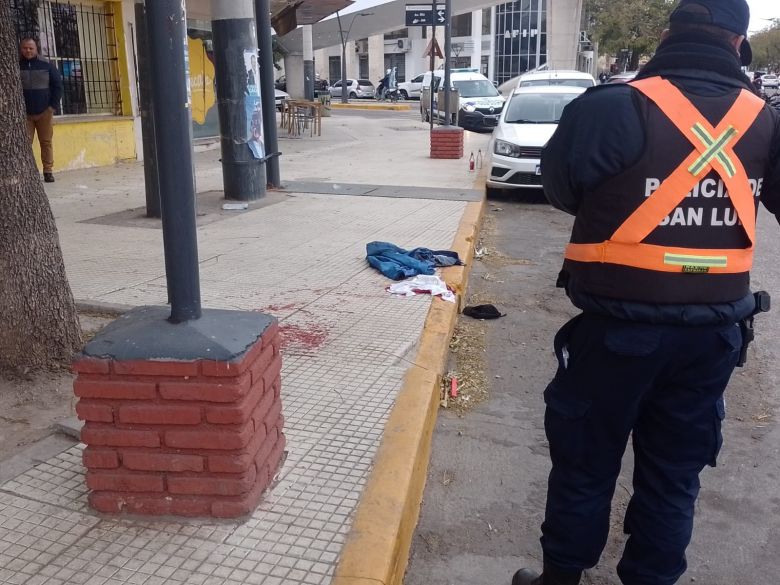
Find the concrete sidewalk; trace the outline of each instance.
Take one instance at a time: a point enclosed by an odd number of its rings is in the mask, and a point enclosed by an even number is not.
[[[470,251],[482,204],[478,177],[467,172],[467,161],[428,160],[428,135],[423,125],[401,112],[397,119],[328,118],[322,138],[282,139],[282,173],[292,190],[276,192],[242,212],[221,210],[221,172],[216,151],[197,154],[199,245],[203,303],[206,307],[266,311],[280,318],[285,343],[282,396],[288,441],[287,459],[260,507],[246,521],[218,523],[164,519],[100,517],[87,508],[80,444],[68,446],[0,484],[0,583],[27,584],[305,584],[330,583],[349,539],[348,569],[339,569],[341,583],[390,582],[370,566],[404,565],[409,543],[382,548],[365,539],[366,511],[358,512],[360,535],[352,530],[357,508],[375,504],[373,495],[391,487],[414,512],[391,510],[371,527],[385,541],[399,540],[398,524],[416,519],[419,473],[399,483],[391,457],[374,458],[384,436],[383,450],[416,449],[416,467],[427,464],[426,436],[430,439],[430,421],[420,417],[418,428],[400,434],[418,437],[419,443],[388,447],[385,425],[403,386],[403,396],[433,396],[456,306],[424,297],[393,298],[384,291],[389,281],[368,267],[364,259],[366,242],[383,239],[407,247],[455,248],[464,255]],[[165,304],[166,295],[160,222],[143,217],[143,172],[139,164],[122,164],[113,168],[63,173],[47,189],[58,224],[68,274],[76,299],[93,304]],[[455,267],[443,276],[462,290],[469,270]],[[469,135],[466,151],[485,149],[488,136]],[[368,565],[359,559],[367,546],[378,549]]]

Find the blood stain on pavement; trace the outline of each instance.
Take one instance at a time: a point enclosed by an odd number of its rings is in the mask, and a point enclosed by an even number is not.
[[[311,324],[304,326],[292,324],[282,324],[280,327],[280,333],[282,337],[282,350],[315,350],[321,347],[327,339],[329,333],[328,329],[318,324]]]

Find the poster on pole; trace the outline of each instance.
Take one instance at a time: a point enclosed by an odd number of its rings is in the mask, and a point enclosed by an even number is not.
[[[247,126],[247,143],[255,159],[261,159],[265,157],[265,150],[263,130],[262,103],[259,90],[260,77],[256,50],[244,50],[244,69],[247,75],[245,102]]]

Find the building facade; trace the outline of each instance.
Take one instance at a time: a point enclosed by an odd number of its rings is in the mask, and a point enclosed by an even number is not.
[[[454,16],[452,20],[452,66],[473,68],[500,84],[524,72],[546,64],[551,68],[562,69],[582,68],[589,63],[580,53],[579,41],[582,0],[516,0]],[[349,78],[367,78],[375,83],[382,78],[387,68],[396,67],[399,81],[408,81],[430,69],[429,59],[422,56],[431,38],[431,28],[401,28],[369,37],[348,42],[346,59]],[[341,45],[315,50],[316,73],[323,79],[336,80],[340,78],[341,58]],[[443,48],[444,30],[438,27],[435,35]]]

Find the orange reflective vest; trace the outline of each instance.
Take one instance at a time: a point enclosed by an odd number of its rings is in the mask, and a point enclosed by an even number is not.
[[[753,193],[746,170],[734,151],[734,147],[755,122],[765,105],[762,99],[743,89],[731,108],[718,125],[714,128],[684,94],[671,83],[658,76],[633,82],[630,84],[648,97],[692,144],[692,152],[633,212],[606,241],[598,243],[572,243],[567,246],[565,259],[576,262],[612,264],[659,272],[714,273],[730,274],[750,272],[755,241],[756,207]],[[721,178],[726,187],[733,206],[750,243],[745,249],[710,249],[671,247],[644,243],[645,239],[678,207],[695,186],[713,170]]]

